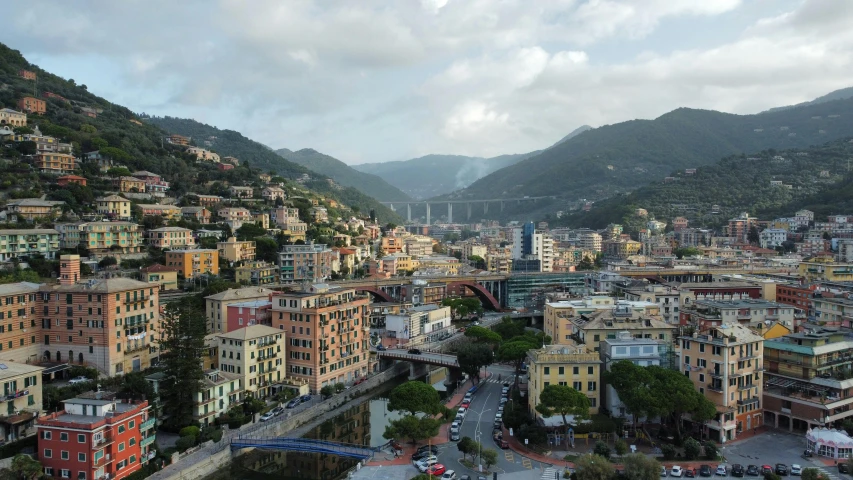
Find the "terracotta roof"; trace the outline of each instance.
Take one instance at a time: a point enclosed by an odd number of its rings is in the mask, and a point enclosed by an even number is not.
[[[146,273],[167,272],[176,272],[180,269],[173,267],[168,267],[164,265],[160,264],[156,264],[151,266],[147,267],[141,269],[141,271]]]

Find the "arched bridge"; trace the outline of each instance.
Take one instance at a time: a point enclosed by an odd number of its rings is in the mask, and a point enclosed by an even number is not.
[[[409,353],[407,349],[389,349],[381,352],[381,358],[385,359],[394,360],[407,361],[413,363],[417,363],[440,366],[457,369],[460,368],[457,357],[453,355],[439,353],[425,352],[418,354]]]
[[[329,454],[359,459],[365,459],[371,457],[381,449],[377,447],[369,447],[318,440],[299,438],[291,438],[273,437],[269,438],[239,437],[231,440],[231,451],[246,448],[254,448],[270,450],[288,451]]]
[[[393,303],[396,302],[393,297],[384,291],[380,288],[376,287],[356,287],[356,292],[364,292],[370,294],[373,300],[377,301]]]
[[[496,311],[501,310],[500,302],[484,287],[478,283],[474,282],[454,282],[448,285],[448,289],[452,286],[463,286],[472,291],[478,298],[481,302],[484,308]]]

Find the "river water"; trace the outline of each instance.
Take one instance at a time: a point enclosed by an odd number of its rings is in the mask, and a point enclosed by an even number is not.
[[[313,453],[266,451],[254,450],[236,458],[229,466],[203,480],[229,480],[240,479],[261,480],[284,479],[301,479],[336,480],[344,478],[346,471],[356,465],[356,460],[339,456]],[[388,422],[401,417],[400,413],[387,410],[386,393],[406,380],[403,378],[387,383],[370,395],[370,399],[358,405],[346,409],[336,416],[320,424],[307,433],[304,437],[357,445],[380,446],[387,442],[382,435]]]

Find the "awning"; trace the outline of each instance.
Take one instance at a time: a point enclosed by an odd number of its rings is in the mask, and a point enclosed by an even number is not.
[[[42,375],[47,375],[55,373],[61,371],[66,370],[71,368],[70,364],[64,363],[66,364],[62,364],[51,366],[46,368],[42,371]]]

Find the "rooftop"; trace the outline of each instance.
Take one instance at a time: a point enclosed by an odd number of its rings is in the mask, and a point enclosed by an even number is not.
[[[97,198],[96,201],[102,202],[105,201],[116,202],[114,201],[129,202],[129,200],[118,195],[109,195],[109,196]]]
[[[191,232],[191,230],[186,228],[180,227],[162,227],[155,229],[149,230],[149,232]]]
[[[765,300],[757,299],[723,300],[697,299],[695,305],[699,305],[718,308],[720,309],[735,308],[791,308],[793,306]]]
[[[141,271],[146,273],[167,272],[177,272],[180,270],[175,267],[168,267],[164,265],[160,264],[156,264],[148,267],[142,268]]]
[[[0,235],[33,235],[50,234],[54,234],[58,235],[60,233],[54,229],[4,229],[0,231]]]
[[[0,296],[15,295],[29,293],[35,293],[40,288],[41,284],[39,284],[28,282],[16,282],[18,283],[4,284],[0,285]]]
[[[253,325],[245,327],[223,334],[218,335],[220,338],[224,338],[240,340],[248,340],[271,335],[283,335],[285,331],[263,325]]]
[[[35,374],[44,370],[44,367],[6,361],[8,362],[0,363],[0,381],[22,375]]]
[[[177,253],[203,253],[218,252],[218,250],[214,249],[178,249],[174,250],[170,250],[166,252],[167,256],[168,254]]]
[[[245,287],[247,288],[233,289],[229,289],[219,293],[205,297],[207,299],[211,300],[224,301],[247,298],[253,298],[261,296],[267,297],[271,294],[277,292],[261,287]]]
[[[250,301],[234,303],[231,303],[227,306],[232,307],[253,308],[257,308],[271,305],[271,300],[252,300]]]
[[[156,286],[155,284],[140,281],[127,278],[110,278],[108,279],[93,279],[70,285],[57,285],[51,286],[43,285],[40,291],[71,292],[85,292],[108,293],[121,292],[134,289],[150,288]]]

